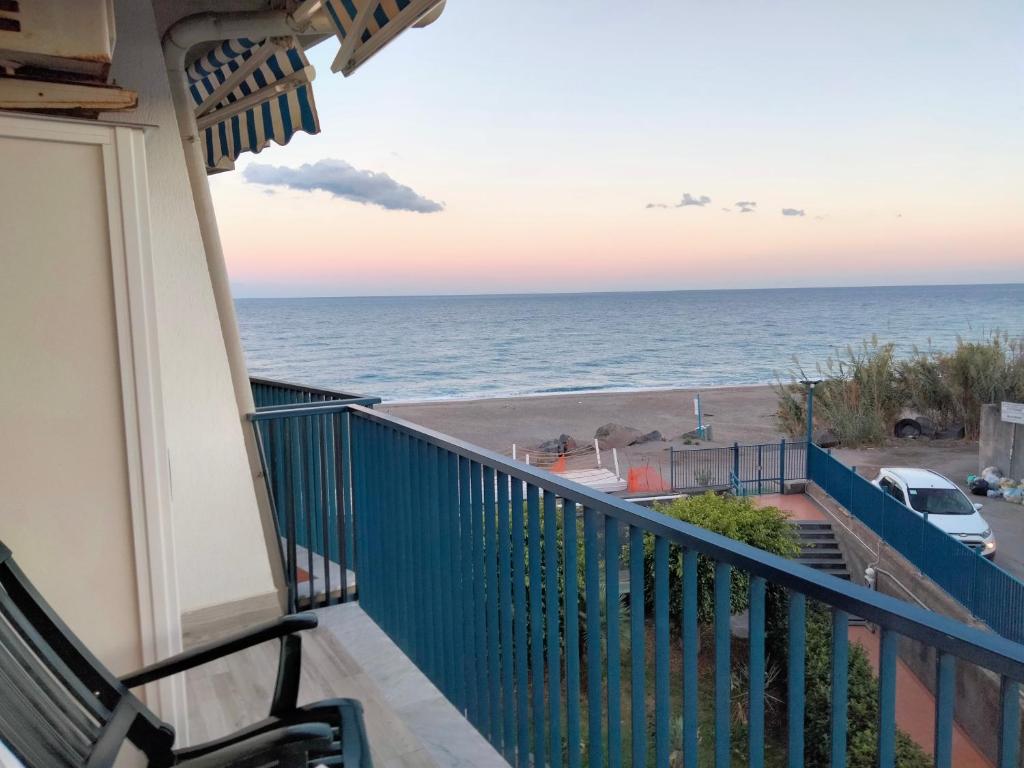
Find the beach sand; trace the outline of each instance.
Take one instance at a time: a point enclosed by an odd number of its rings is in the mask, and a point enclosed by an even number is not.
[[[594,393],[379,405],[379,409],[399,417],[508,455],[514,442],[521,453],[565,432],[582,444],[591,442],[598,427],[612,421],[647,433],[658,429],[667,440],[627,448],[623,451],[635,463],[639,457],[662,455],[669,447],[684,448],[681,435],[696,428],[693,401],[698,389]],[[778,400],[771,385],[700,389],[705,423],[712,426],[714,441],[700,441],[703,447],[730,445],[735,441],[746,443],[777,441],[783,437],[773,419]]]

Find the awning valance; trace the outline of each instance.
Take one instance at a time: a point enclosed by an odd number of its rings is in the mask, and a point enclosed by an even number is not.
[[[446,0],[325,0],[324,5],[342,46],[332,65],[332,71],[350,75],[375,53],[409,27],[429,23],[439,14]]]
[[[311,85],[315,73],[295,38],[270,38],[260,41],[239,38],[224,41],[194,62],[187,70],[187,74],[208,171],[230,170],[241,153],[246,151],[259,152],[272,141],[284,146],[298,130],[315,135],[320,130]]]

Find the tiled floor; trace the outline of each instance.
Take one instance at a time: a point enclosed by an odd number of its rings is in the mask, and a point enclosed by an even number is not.
[[[774,506],[786,512],[790,518],[797,520],[820,521],[828,521],[827,517],[817,504],[809,497],[803,494],[766,494],[753,497],[754,504],[759,507]]]
[[[502,758],[355,603],[318,610],[320,627],[303,635],[303,666],[299,702],[304,703],[332,697],[353,697],[363,702],[370,745],[376,768],[417,768],[428,766],[507,766]],[[278,645],[276,640],[191,671],[186,676],[190,705],[190,740],[195,743],[220,736],[266,716],[275,680]]]

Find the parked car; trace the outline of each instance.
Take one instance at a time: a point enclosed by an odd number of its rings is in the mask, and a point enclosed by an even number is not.
[[[979,512],[982,505],[974,502],[953,482],[937,472],[923,468],[882,467],[872,483],[891,495],[918,515],[927,516],[927,520],[943,531],[990,559],[994,558],[996,550],[996,541],[990,527]]]

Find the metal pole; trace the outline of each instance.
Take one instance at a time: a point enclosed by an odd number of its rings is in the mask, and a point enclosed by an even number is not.
[[[807,439],[808,449],[813,443],[813,414],[814,392],[816,382],[807,382],[807,405],[806,409],[807,425]]]

